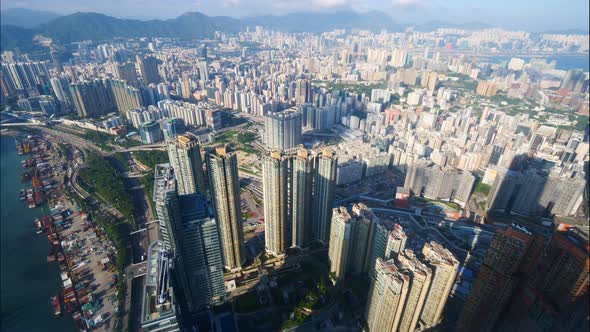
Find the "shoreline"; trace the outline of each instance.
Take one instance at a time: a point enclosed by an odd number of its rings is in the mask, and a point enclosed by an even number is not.
[[[40,179],[32,179],[31,184],[37,188],[41,178],[42,187],[50,211],[38,224],[38,234],[46,231],[50,249],[47,259],[47,263],[58,262],[61,279],[61,289],[51,300],[55,315],[60,317],[64,311],[72,315],[76,327],[80,330],[98,330],[109,331],[103,325],[110,325],[110,319],[116,310],[117,302],[112,300],[117,296],[116,280],[120,277],[114,273],[114,247],[86,212],[75,206],[76,199],[68,195],[75,195],[64,186],[71,170],[68,159],[67,150],[63,152],[56,141],[48,137],[34,135],[30,138],[27,134],[17,131],[3,131],[2,135],[15,137],[18,153],[27,156],[25,172],[29,172]],[[110,304],[105,300],[109,296]],[[19,135],[22,141],[18,141]]]

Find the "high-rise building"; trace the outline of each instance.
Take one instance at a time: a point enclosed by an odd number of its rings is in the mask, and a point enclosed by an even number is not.
[[[262,157],[264,205],[267,246],[267,250],[276,254],[281,254],[289,246],[303,246],[315,240],[327,243],[329,236],[329,220],[333,203],[333,192],[335,185],[336,156],[330,151],[326,150],[321,153],[312,155],[304,148],[282,152],[278,151],[267,151]]]
[[[525,228],[517,224],[513,224],[502,231],[498,231],[489,246],[488,251],[480,268],[478,274],[464,306],[457,325],[458,331],[492,331],[501,313],[506,307],[508,302],[521,278],[520,273],[527,259],[527,252],[533,241],[533,234]]]
[[[70,91],[77,111],[80,117],[91,117],[103,115],[114,111],[116,106],[111,90],[105,80],[97,80],[91,81],[86,81],[79,83],[70,84]]]
[[[313,100],[313,93],[311,81],[306,79],[299,79],[294,83],[296,84],[295,93],[295,101],[297,105],[307,103],[311,103]]]
[[[336,280],[340,280],[344,278],[348,269],[348,266],[350,258],[351,240],[352,219],[346,208],[342,206],[334,209],[331,224],[331,228],[329,246],[329,252],[330,272],[333,273]]]
[[[311,217],[312,207],[311,203],[313,187],[313,159],[307,150],[299,148],[296,155],[293,159],[292,182],[292,223],[292,246],[301,247],[308,244],[312,237],[312,222]]]
[[[589,283],[589,267],[588,227],[580,226],[572,226],[563,231],[557,231],[553,233],[543,252],[539,251],[538,256],[527,254],[537,259],[529,260],[533,262],[534,267],[530,269],[521,269],[520,276],[528,281],[519,284],[516,288],[516,294],[511,297],[510,304],[501,316],[495,330],[534,331],[572,331],[579,332],[588,331],[590,323],[588,319],[589,305],[588,291]],[[544,245],[544,236],[537,236],[540,247]],[[528,251],[537,252],[533,243]]]
[[[214,204],[216,220],[219,225],[220,235],[224,261],[224,266],[230,270],[234,270],[244,264],[246,259],[240,202],[240,193],[237,157],[235,153],[227,151],[227,147],[217,147],[215,150],[207,154],[207,168],[209,176],[209,184],[212,200]]]
[[[420,314],[425,303],[429,288],[431,283],[432,271],[415,256],[412,250],[406,249],[397,256],[398,267],[401,271],[410,276],[411,281],[407,295],[406,303],[404,307],[400,324],[398,328],[399,332],[414,332],[419,320]]]
[[[432,327],[439,322],[457,272],[458,262],[449,251],[434,242],[424,244],[421,258],[416,257],[412,250],[404,249],[394,260],[380,257],[376,258],[372,272],[366,316],[370,331],[395,331],[412,332],[418,328],[423,329]]]
[[[143,331],[150,332],[171,332],[180,331],[177,314],[176,305],[176,299],[173,288],[171,284],[171,267],[173,264],[173,254],[163,241],[154,241],[148,247],[145,283],[143,288],[141,312],[141,327]]]
[[[420,317],[420,322],[426,327],[431,327],[439,323],[445,306],[455,280],[459,265],[458,261],[450,251],[434,241],[425,244],[422,251],[425,263],[432,271],[432,280],[428,291]]]
[[[589,276],[589,268],[590,264],[588,240],[589,240],[588,229],[581,226],[573,226],[562,232],[554,232],[548,245],[542,257],[540,257],[538,266],[531,277],[531,285],[544,294],[548,301],[559,307],[563,308],[584,296],[588,296]]]
[[[148,121],[141,124],[139,128],[141,140],[142,144],[153,144],[162,140],[162,135],[159,124],[154,121]]]
[[[52,89],[55,95],[61,106],[62,111],[66,110],[70,110],[74,108],[74,101],[73,103],[71,92],[69,88],[69,83],[65,77],[61,77],[59,78],[55,77],[50,80]]]
[[[158,219],[160,236],[164,244],[169,248],[176,249],[175,226],[180,220],[178,197],[176,187],[176,181],[173,170],[169,164],[156,164],[154,172],[154,179],[153,200],[155,205],[156,215]]]
[[[155,57],[151,56],[142,57],[138,55],[137,57],[137,61],[140,71],[142,77],[145,84],[149,84],[152,83],[157,84],[161,82],[161,78],[158,69],[159,60]]]
[[[407,237],[401,225],[394,223],[389,220],[378,220],[375,227],[373,242],[373,247],[371,253],[372,256],[370,262],[369,272],[373,274],[374,268],[374,264],[377,258],[389,259],[396,258],[399,253],[404,250],[407,239]]]
[[[413,191],[415,195],[422,195],[427,198],[432,199],[441,199],[445,200],[458,201],[458,203],[465,204],[468,200],[475,182],[475,178],[469,171],[452,170],[444,169],[434,165],[428,165],[425,163],[416,163],[409,167],[405,179],[404,187]]]
[[[367,304],[367,312],[366,314],[369,331],[390,332],[397,331],[399,325],[402,318],[403,309],[406,302],[407,295],[410,282],[409,276],[400,272],[396,266],[394,260],[385,260],[381,258],[377,258],[375,265],[374,277],[371,282]]]
[[[573,177],[563,177],[539,173],[533,170],[526,171],[508,171],[497,174],[486,201],[486,207],[494,212],[511,213],[533,216],[557,214],[566,216],[574,215],[582,203],[585,184],[584,173],[579,173]]]
[[[332,214],[329,247],[329,252],[330,268],[338,281],[343,278],[349,273],[358,275],[367,273],[370,267],[370,260],[372,256],[372,242],[374,234],[374,227],[377,220],[373,213],[366,205],[360,203],[352,205],[351,213],[344,207],[334,208]]]
[[[496,83],[492,81],[484,81],[480,80],[476,88],[476,93],[479,95],[487,97],[491,97],[496,95],[497,93],[498,88]]]
[[[117,107],[120,113],[123,115],[128,111],[132,109],[136,109],[145,106],[143,100],[142,95],[140,90],[126,83],[126,81],[117,79],[118,80],[108,80],[107,83],[112,92]]]
[[[265,242],[266,250],[277,255],[283,254],[287,248],[286,229],[288,225],[288,206],[289,194],[288,190],[290,159],[288,156],[283,156],[280,152],[276,151],[264,155],[262,159],[263,185],[264,206],[265,228]]]
[[[185,291],[189,291],[188,296],[192,310],[196,311],[206,306],[219,304],[223,302],[225,297],[225,289],[223,275],[223,260],[217,222],[212,217],[212,213],[206,204],[206,199],[199,194],[179,196],[179,204],[182,221],[177,227],[178,235],[177,255],[188,286]]]
[[[38,91],[40,86],[42,86],[49,82],[50,77],[48,63],[47,61],[40,61],[37,62],[2,63],[2,76],[8,86],[12,87],[16,90],[21,91],[34,90]]]
[[[312,239],[326,243],[329,239],[329,234],[330,228],[329,224],[331,217],[333,202],[333,198],[335,186],[337,163],[337,158],[331,150],[325,149],[319,154],[315,156],[314,188],[312,200],[313,201],[311,214],[312,226]]]
[[[349,266],[349,270],[352,274],[361,275],[366,275],[371,267],[371,262],[373,246],[373,242],[375,233],[375,226],[379,220],[374,214],[372,210],[362,203],[353,204],[351,209],[352,215],[355,219],[352,230],[352,246],[350,251],[351,255]]]
[[[201,153],[199,144],[195,137],[187,134],[177,136],[176,140],[167,142],[168,148],[168,153],[170,164],[174,170],[176,176],[179,195],[185,195],[195,193],[205,194],[205,184],[202,165]]]
[[[135,63],[131,62],[119,63],[118,62],[112,64],[113,71],[113,75],[118,79],[126,81],[129,85],[137,86],[139,80],[136,68]]]
[[[182,127],[183,127],[182,120],[177,118],[170,118],[163,120],[161,123],[161,128],[164,135],[164,140],[168,141],[175,140],[177,136],[181,131]]]
[[[265,129],[264,136],[264,143],[267,149],[283,151],[293,148],[301,144],[302,140],[301,134],[302,128],[302,122],[301,113],[295,108],[283,111],[267,114],[264,118]]]

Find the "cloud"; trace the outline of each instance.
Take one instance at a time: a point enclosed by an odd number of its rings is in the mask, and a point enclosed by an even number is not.
[[[422,0],[393,0],[392,3],[394,7],[409,8],[414,8],[418,7],[422,5]]]
[[[241,2],[240,0],[224,0],[223,2],[223,6],[226,7],[233,7],[238,6],[242,3]]]
[[[322,8],[329,8],[344,7],[349,5],[349,1],[347,0],[313,0],[311,1],[312,5]]]

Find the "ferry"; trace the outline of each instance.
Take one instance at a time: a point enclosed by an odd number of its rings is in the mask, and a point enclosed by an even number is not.
[[[58,296],[52,296],[51,299],[51,304],[53,307],[55,316],[60,316],[62,313],[62,307],[61,302]]]

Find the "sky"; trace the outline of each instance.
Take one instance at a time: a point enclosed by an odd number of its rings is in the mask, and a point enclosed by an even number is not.
[[[1,0],[1,8],[22,8],[51,11],[61,14],[68,14],[76,12],[97,12],[118,17],[145,19],[159,18],[163,19],[176,17],[188,11],[199,11],[208,15],[240,17],[267,14],[280,14],[305,11],[328,11],[338,9],[351,9],[359,11],[377,10],[390,14],[397,23],[422,23],[434,20],[457,23],[480,22],[512,29],[522,29],[530,31],[541,31],[567,29],[589,29],[589,0],[583,0],[410,0],[166,0]]]

